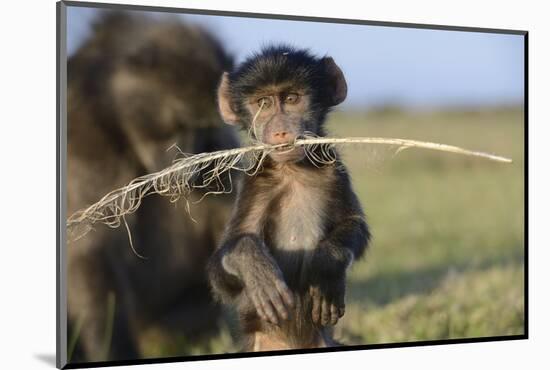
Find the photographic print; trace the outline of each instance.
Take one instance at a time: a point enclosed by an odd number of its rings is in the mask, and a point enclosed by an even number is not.
[[[527,338],[526,297],[526,32],[408,24],[100,4],[60,2],[58,10],[58,367],[77,367],[348,350]]]

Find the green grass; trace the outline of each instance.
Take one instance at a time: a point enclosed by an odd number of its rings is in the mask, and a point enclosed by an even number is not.
[[[374,236],[371,248],[364,259],[355,263],[349,277],[346,314],[336,329],[337,338],[348,344],[363,344],[523,334],[524,330],[523,286],[524,204],[523,111],[511,109],[470,112],[407,113],[398,111],[374,114],[333,113],[328,125],[329,131],[336,136],[376,136],[406,138],[450,144],[511,157],[515,162],[509,165],[476,158],[419,149],[408,149],[395,155],[395,149],[378,145],[347,147],[343,150],[344,160],[352,175],[354,186],[366,212]],[[149,348],[148,356],[233,352],[235,348],[228,330],[224,329],[220,335],[205,344],[189,344],[184,341],[171,351],[161,348]]]
[[[511,157],[515,163],[508,165],[475,158],[423,150],[408,149],[394,156],[394,149],[375,147],[355,147],[344,149],[344,159],[352,174],[354,185],[367,214],[374,236],[371,248],[365,259],[355,264],[350,275],[347,299],[347,314],[337,328],[337,334],[345,343],[360,344],[523,334],[523,252],[524,208],[523,113],[519,110],[478,112],[446,112],[423,114],[354,115],[335,114],[330,123],[331,133],[340,136],[378,136],[407,138],[451,144]]]

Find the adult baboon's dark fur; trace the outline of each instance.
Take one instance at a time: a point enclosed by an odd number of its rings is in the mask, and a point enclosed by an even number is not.
[[[176,152],[167,150],[174,142],[185,152],[201,152],[237,147],[238,142],[232,128],[222,124],[216,108],[216,88],[223,70],[231,68],[232,60],[209,34],[196,27],[182,24],[175,19],[154,20],[110,12],[104,15],[95,23],[91,38],[68,60],[68,124],[67,169],[68,215],[95,202],[108,192],[123,185],[135,177],[161,169],[169,165]],[[149,337],[157,341],[184,336],[185,340],[194,340],[215,332],[220,310],[211,300],[205,274],[205,263],[217,244],[229,212],[232,196],[210,196],[191,208],[192,222],[183,201],[173,204],[167,199],[156,195],[147,198],[135,214],[127,218],[135,248],[148,259],[140,259],[131,250],[125,228],[113,229],[99,225],[83,238],[68,245],[68,287],[69,341],[76,326],[82,325],[77,341],[77,350],[70,361],[131,359],[143,355]],[[114,318],[112,333],[109,332],[109,321]],[[108,311],[114,307],[114,315]]]

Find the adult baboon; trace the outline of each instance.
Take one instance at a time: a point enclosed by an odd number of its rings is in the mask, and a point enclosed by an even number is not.
[[[170,164],[176,152],[166,150],[173,144],[190,153],[238,147],[238,141],[232,128],[222,124],[216,108],[216,88],[223,70],[231,68],[232,61],[213,37],[198,27],[183,24],[176,19],[153,20],[117,12],[106,12],[94,23],[92,35],[68,62],[68,106],[67,175],[68,215],[95,202],[108,192],[143,174],[159,170]],[[231,206],[232,196],[209,196],[196,205],[191,204],[191,219],[182,200],[174,204],[168,199],[156,195],[146,198],[136,213],[126,218],[136,250],[148,259],[140,259],[132,251],[125,228],[111,229],[102,225],[68,246],[68,290],[69,340],[73,339],[74,328],[79,327],[76,351],[70,361],[88,361],[130,359],[142,356],[147,336],[156,339],[180,337],[193,341],[216,331],[220,309],[210,298],[204,265],[217,244]]]

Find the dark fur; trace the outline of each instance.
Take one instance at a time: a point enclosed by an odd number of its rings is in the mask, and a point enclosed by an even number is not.
[[[235,133],[220,121],[215,102],[216,87],[223,70],[231,67],[232,63],[217,41],[204,31],[172,20],[163,22],[111,12],[95,23],[92,36],[68,61],[68,214],[96,202],[106,193],[125,184],[134,178],[163,168],[170,164],[176,151],[165,152],[167,148],[176,142],[184,152],[204,152],[239,146]],[[136,213],[127,218],[136,249],[149,259],[141,260],[132,253],[124,227],[114,230],[98,225],[94,231],[68,246],[68,303],[69,323],[72,328],[80,320],[84,320],[78,340],[78,350],[72,361],[122,360],[141,357],[145,342],[154,340],[156,345],[174,348],[178,337],[195,342],[216,332],[220,308],[210,297],[205,270],[207,260],[219,242],[223,228],[229,216],[233,196],[210,196],[191,208],[194,224],[186,211],[184,200],[175,205],[165,197],[151,196],[146,198]],[[116,298],[114,327],[110,351],[106,354],[102,351],[107,321],[107,303],[110,291]],[[178,348],[173,354],[184,354],[185,348]]]
[[[327,92],[331,90],[331,82],[327,79],[326,66],[322,59],[315,57],[306,50],[296,49],[287,45],[265,47],[261,52],[250,57],[236,69],[229,74],[229,78],[233,105],[239,117],[243,118],[243,125],[250,121],[251,117],[243,106],[243,98],[251,94],[260,87],[271,84],[281,84],[289,81],[289,76],[293,86],[303,88],[311,96],[313,103],[310,107],[312,115],[309,119],[303,122],[305,130],[324,136],[325,134],[322,123],[332,108],[330,103],[331,97]]]
[[[346,270],[350,263],[363,255],[370,236],[364,215],[344,166],[338,159],[336,164],[317,166],[305,159],[289,163],[277,161],[268,156],[261,171],[253,177],[246,177],[241,184],[231,220],[226,230],[223,242],[211,259],[208,268],[210,280],[214,293],[225,303],[236,306],[244,336],[244,350],[257,350],[254,345],[258,333],[269,338],[276,338],[272,348],[304,348],[335,344],[332,338],[332,327],[343,314]],[[298,136],[306,130],[324,134],[323,125],[325,117],[332,106],[335,83],[346,83],[333,80],[327,69],[332,60],[318,59],[304,51],[282,46],[268,48],[249,59],[229,75],[229,94],[220,93],[220,99],[229,98],[243,128],[250,126],[251,114],[246,102],[249,96],[266,85],[290,86],[290,90],[303,89],[309,97],[311,103],[304,110],[298,129],[292,128]],[[319,228],[318,239],[314,248],[280,248],[281,240],[286,240],[281,230],[289,228],[284,218],[289,216],[296,217],[291,209],[296,203],[314,216],[321,214],[317,225],[309,225],[313,229]],[[338,311],[336,315],[326,315],[326,310],[316,311],[313,306],[323,299]],[[285,129],[285,114],[284,110],[268,124],[276,126],[270,132]],[[274,316],[260,312],[254,298],[263,295]],[[285,292],[290,292],[293,302],[284,299]],[[287,310],[290,314],[287,320],[280,312]],[[302,196],[310,198],[301,203]],[[311,231],[301,230],[304,235]],[[284,309],[276,309],[282,304]]]

